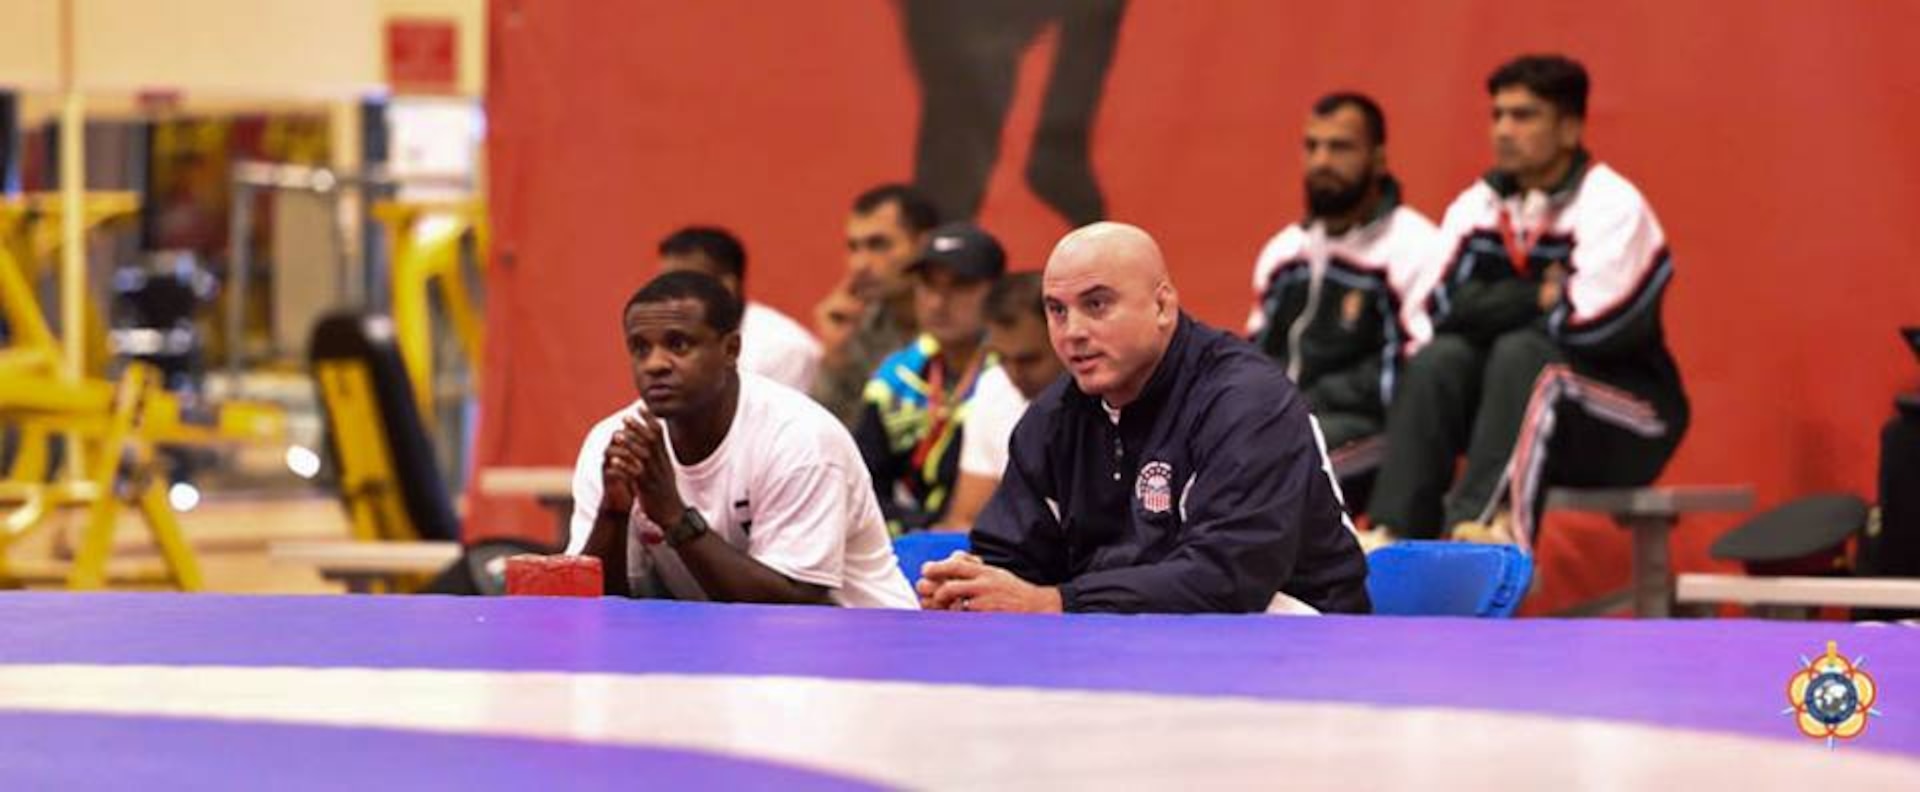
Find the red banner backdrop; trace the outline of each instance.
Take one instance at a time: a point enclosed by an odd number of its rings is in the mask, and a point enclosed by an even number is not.
[[[1815,490],[1872,494],[1878,430],[1893,394],[1920,371],[1894,327],[1920,320],[1920,146],[1920,71],[1911,67],[1911,32],[1920,28],[1920,5],[1898,3],[1498,2],[1409,3],[1379,0],[1334,4],[1214,0],[1204,3],[1136,2],[1127,7],[1093,131],[1092,156],[1110,216],[1143,225],[1162,240],[1187,306],[1204,321],[1234,325],[1246,315],[1252,258],[1266,237],[1300,213],[1299,130],[1306,106],[1321,92],[1346,87],[1374,94],[1389,113],[1390,160],[1415,206],[1434,216],[1487,165],[1485,73],[1519,51],[1563,51],[1584,61],[1594,76],[1588,144],[1643,189],[1668,229],[1678,269],[1665,320],[1695,404],[1694,426],[1665,480],[1692,483],[1753,482],[1765,506]],[[802,320],[843,267],[841,229],[851,196],[871,184],[911,178],[920,101],[895,5],[881,0],[558,3],[494,0],[491,7],[490,170],[495,249],[478,464],[569,464],[591,421],[631,398],[616,316],[625,296],[651,275],[654,241],[685,222],[721,223],[738,231],[750,250],[750,294]],[[1005,239],[1016,269],[1037,268],[1066,224],[1030,193],[1022,175],[1058,35],[1046,33],[1021,57],[1014,99],[980,221]],[[1543,546],[1546,591],[1531,604],[1536,612],[1625,582],[1625,536],[1598,522],[1553,519]],[[477,500],[474,533],[547,535],[552,524],[527,504]],[[1711,568],[1704,549],[1732,518],[1689,520],[1674,541],[1682,569]]]

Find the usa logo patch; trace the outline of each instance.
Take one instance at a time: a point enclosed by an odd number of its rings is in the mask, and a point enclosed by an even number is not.
[[[1156,515],[1171,510],[1173,498],[1171,486],[1173,472],[1170,464],[1159,461],[1150,461],[1142,467],[1136,482],[1136,495],[1145,510]]]

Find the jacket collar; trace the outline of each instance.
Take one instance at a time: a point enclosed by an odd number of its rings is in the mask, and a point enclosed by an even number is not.
[[[1571,198],[1594,163],[1590,154],[1583,146],[1575,150],[1571,164],[1561,181],[1548,191],[1550,201],[1556,204],[1564,203]],[[1483,175],[1483,180],[1502,198],[1512,197],[1520,192],[1520,187],[1516,179],[1509,174],[1496,170],[1490,170]]]

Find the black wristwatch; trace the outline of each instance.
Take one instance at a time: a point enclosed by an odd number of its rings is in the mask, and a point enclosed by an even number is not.
[[[666,542],[670,547],[677,548],[706,534],[711,530],[701,514],[694,508],[688,507],[683,512],[681,518],[672,525],[663,528]]]

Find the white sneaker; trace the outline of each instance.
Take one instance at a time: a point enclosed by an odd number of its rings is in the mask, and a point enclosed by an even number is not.
[[[1365,531],[1355,530],[1354,533],[1364,553],[1369,554],[1379,549],[1395,543],[1400,540],[1386,527],[1375,527]]]
[[[1451,534],[1452,541],[1486,544],[1516,544],[1512,531],[1510,515],[1503,511],[1496,514],[1490,523],[1482,523],[1475,521],[1464,521],[1454,525]]]

